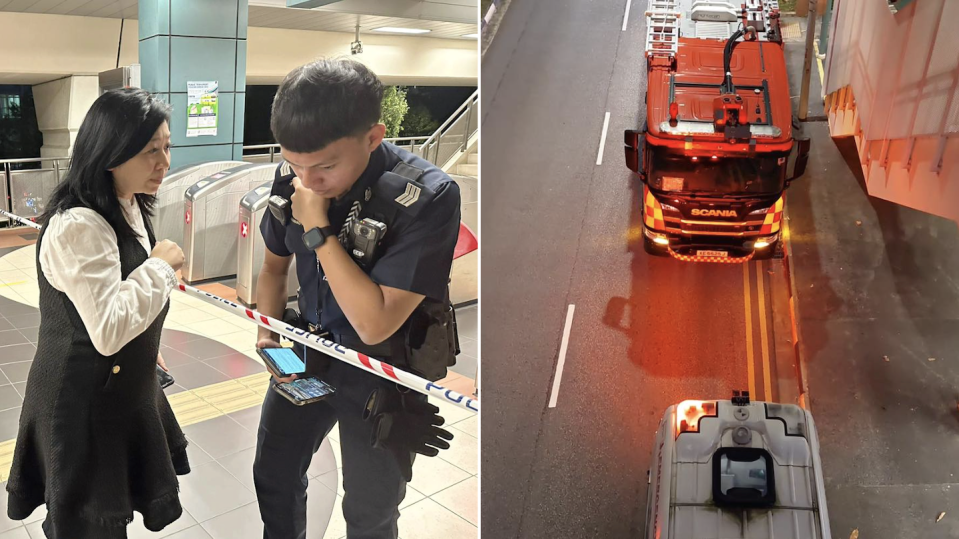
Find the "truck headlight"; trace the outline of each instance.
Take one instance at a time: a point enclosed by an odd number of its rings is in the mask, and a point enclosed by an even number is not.
[[[758,249],[762,249],[767,247],[775,243],[779,239],[780,233],[775,234],[770,236],[757,238],[754,244],[754,248]]]
[[[647,237],[655,243],[661,245],[669,245],[669,241],[668,237],[664,234],[659,233],[652,231],[644,226],[644,232]]]

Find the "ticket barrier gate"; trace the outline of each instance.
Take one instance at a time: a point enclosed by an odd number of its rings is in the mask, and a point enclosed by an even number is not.
[[[249,307],[256,306],[256,288],[259,274],[263,263],[266,247],[259,229],[262,220],[265,216],[271,191],[272,181],[268,181],[246,194],[240,202],[239,215],[236,291],[238,300]],[[295,268],[290,268],[287,283],[287,298],[295,298],[297,294],[298,282]]]
[[[202,179],[225,169],[244,164],[239,161],[215,161],[207,163],[188,165],[171,170],[164,178],[157,195],[157,204],[154,222],[154,230],[157,241],[165,239],[171,240],[182,247],[184,236],[184,193],[193,185]]]
[[[184,234],[182,248],[186,259],[181,271],[184,281],[189,283],[231,277],[237,274],[238,220],[239,201],[251,190],[274,177],[277,164],[242,164],[206,177],[187,189],[183,199],[184,209]]]

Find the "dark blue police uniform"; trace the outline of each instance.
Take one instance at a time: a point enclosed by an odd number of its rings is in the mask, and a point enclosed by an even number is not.
[[[305,539],[307,473],[312,457],[334,425],[338,422],[342,459],[344,496],[342,505],[349,539],[396,539],[398,508],[406,493],[406,483],[396,463],[387,451],[371,447],[371,426],[362,417],[364,404],[372,391],[392,383],[342,362],[332,359],[322,377],[338,390],[325,401],[297,407],[272,390],[266,393],[259,426],[254,478],[266,539]],[[437,167],[413,154],[385,142],[372,153],[368,167],[346,195],[332,202],[328,213],[331,226],[339,232],[355,200],[368,207],[387,208],[392,214],[388,229],[372,266],[364,269],[376,284],[415,292],[437,301],[448,301],[448,283],[460,219],[459,186]],[[294,255],[300,288],[299,306],[302,319],[331,333],[334,341],[392,364],[390,345],[366,346],[361,342],[330,290],[314,252],[306,248],[301,239],[303,227],[292,223],[285,227],[267,211],[260,228],[268,250],[281,257]],[[383,173],[403,167],[403,162],[424,172],[415,180],[399,180]],[[291,178],[281,175],[282,163],[271,193],[289,195]],[[362,211],[360,217],[383,217]],[[311,368],[312,353],[307,355],[307,369]]]

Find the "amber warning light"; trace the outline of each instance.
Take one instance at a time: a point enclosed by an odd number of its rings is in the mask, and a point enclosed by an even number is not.
[[[687,400],[678,405],[676,414],[677,428],[676,435],[686,432],[699,432],[699,423],[702,418],[707,417],[717,417],[717,405],[715,401],[703,401]]]

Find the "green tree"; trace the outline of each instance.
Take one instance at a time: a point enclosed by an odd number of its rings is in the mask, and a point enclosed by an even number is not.
[[[381,122],[386,125],[386,138],[392,138],[398,137],[404,118],[409,110],[409,106],[406,99],[406,89],[395,86],[390,86],[385,89],[382,105],[382,117]]]
[[[424,105],[420,104],[412,107],[403,122],[402,127],[402,136],[408,137],[417,136],[425,136],[432,135],[439,127],[440,123],[432,117],[431,111]]]

